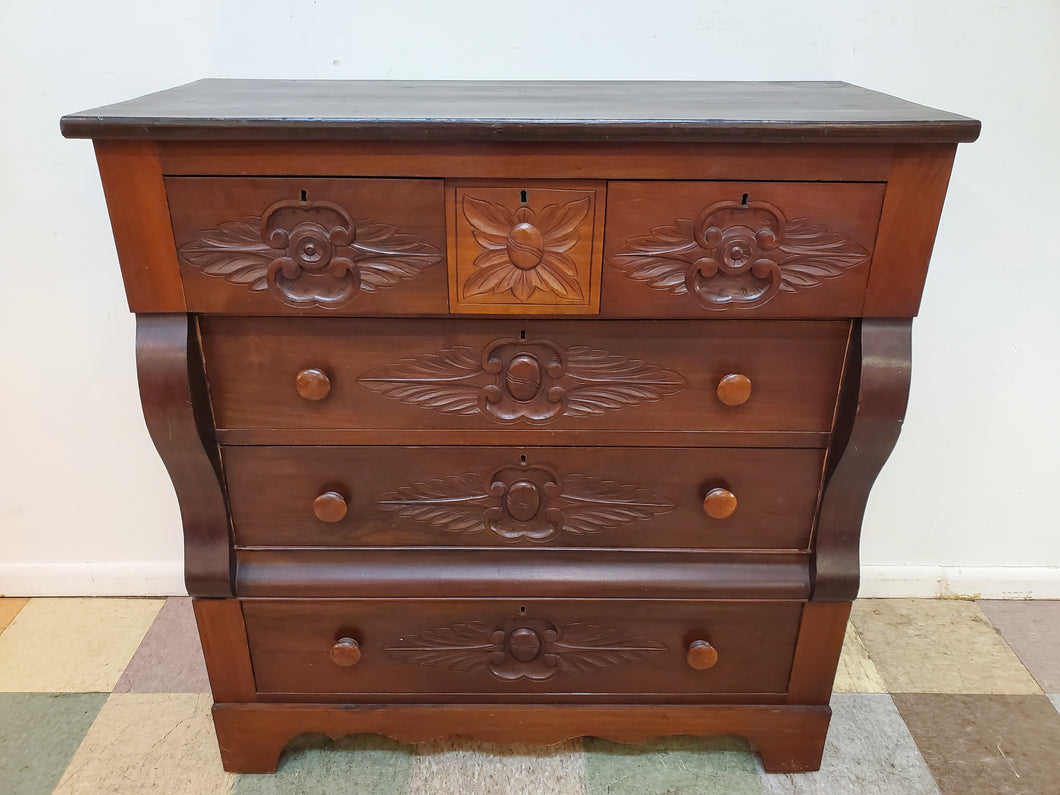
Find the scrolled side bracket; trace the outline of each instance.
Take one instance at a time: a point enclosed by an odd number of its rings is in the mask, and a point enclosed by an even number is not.
[[[856,597],[859,584],[859,545],[861,525],[869,494],[874,482],[897,442],[906,411],[911,371],[911,319],[865,319],[855,320],[845,371],[817,527],[815,532],[813,590],[812,599],[816,601],[849,601]]]
[[[151,438],[166,467],[176,492],[183,522],[185,554],[185,582],[190,595],[198,597],[227,597],[233,595],[234,561],[230,539],[230,523],[218,448],[216,444],[195,318],[184,314],[138,314],[137,318],[136,353],[139,388],[144,415]]]

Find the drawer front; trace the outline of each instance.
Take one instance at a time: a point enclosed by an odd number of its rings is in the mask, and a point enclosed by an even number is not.
[[[225,447],[223,453],[237,544],[247,546],[467,546],[667,548],[712,549],[807,549],[822,472],[822,449],[696,449],[435,447],[247,447]]]
[[[375,429],[381,443],[397,443],[387,435],[397,431],[414,432],[419,443],[471,442],[445,433],[458,430],[490,431],[489,443],[527,443],[526,430],[548,431],[550,440],[562,431],[608,431],[606,444],[620,444],[621,434],[668,431],[687,444],[701,443],[695,432],[777,431],[773,446],[787,446],[783,432],[827,432],[831,425],[849,327],[847,322],[736,323],[732,322],[597,323],[523,320],[404,321],[220,318],[205,317],[200,327],[218,429]]]
[[[257,178],[169,178],[164,180],[187,305],[189,311],[246,314],[393,314],[446,313],[444,193],[442,180]]]
[[[362,701],[400,700],[402,694],[451,700],[504,696],[506,700],[564,694],[602,701],[648,700],[699,694],[782,694],[788,686],[802,602],[705,602],[657,600],[540,601],[492,600],[402,600],[324,601],[245,600],[243,606],[257,689],[262,694],[350,694]]]
[[[450,305],[455,314],[595,314],[599,312],[600,278],[604,221],[605,188],[603,182],[572,182],[464,183],[448,183],[450,230]]]
[[[886,186],[874,183],[662,182],[609,182],[603,285],[603,313],[612,316],[665,317],[839,317],[860,315]]]

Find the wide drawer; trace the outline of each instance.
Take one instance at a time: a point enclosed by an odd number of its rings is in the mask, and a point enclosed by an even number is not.
[[[297,313],[382,314],[443,313],[447,311],[446,243],[443,181],[419,179],[353,179],[234,177],[169,177],[165,183],[186,303],[189,311],[265,315]]]
[[[440,447],[235,447],[222,449],[237,545],[247,546],[483,546],[741,549],[807,549],[822,474],[823,450],[816,449]]]
[[[731,435],[752,432],[775,434],[759,446],[825,445],[831,426],[850,322],[602,322],[502,320],[402,320],[234,318],[201,317],[202,336],[215,418],[222,442],[437,444],[577,442],[566,433],[596,433],[590,444],[755,444]],[[274,434],[298,429],[326,433]],[[727,390],[734,379],[749,389]],[[529,439],[527,430],[549,431]],[[703,438],[726,432],[731,438]],[[272,433],[232,433],[228,431],[268,431]]]
[[[531,701],[537,698],[564,696],[569,700],[618,701],[662,701],[678,697],[784,693],[788,686],[802,602],[703,602],[676,600],[340,600],[244,600],[243,607],[257,690],[270,697],[347,694],[362,702],[401,700],[405,696],[449,701],[499,698]]]
[[[610,182],[608,188],[602,313],[611,316],[662,317],[837,317],[860,316],[885,189],[883,183],[715,182]]]

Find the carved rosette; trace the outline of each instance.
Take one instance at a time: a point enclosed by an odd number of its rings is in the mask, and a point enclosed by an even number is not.
[[[493,625],[476,620],[429,630],[397,639],[383,647],[386,655],[407,663],[444,668],[457,672],[486,671],[496,678],[507,682],[525,679],[543,682],[560,674],[593,674],[610,667],[646,661],[652,654],[668,651],[664,644],[635,636],[621,630],[580,623],[561,625],[545,617],[518,615],[507,617]]]
[[[574,473],[562,478],[548,467],[521,464],[500,468],[491,475],[472,473],[435,479],[403,487],[379,496],[376,504],[383,510],[395,512],[401,518],[423,522],[448,532],[470,534],[488,531],[510,542],[547,542],[563,532],[578,535],[597,533],[673,511],[675,506],[671,500],[637,486]]]
[[[589,196],[563,204],[548,205],[538,212],[525,205],[512,210],[497,202],[491,202],[465,195],[461,203],[463,215],[472,228],[474,238],[483,252],[474,260],[475,271],[462,285],[462,295],[466,298],[482,295],[500,295],[511,293],[519,302],[526,302],[538,291],[569,301],[585,301],[576,263],[568,254],[578,243],[580,226],[586,218],[591,206]]]
[[[209,276],[222,278],[229,283],[246,287],[254,292],[271,291],[286,304],[295,307],[341,308],[361,292],[371,293],[393,287],[403,280],[413,278],[442,259],[440,251],[415,236],[399,233],[395,227],[365,219],[355,219],[341,206],[331,202],[286,200],[271,205],[261,217],[254,216],[198,232],[193,239],[178,248],[182,260]]]
[[[869,252],[847,237],[804,219],[787,220],[780,209],[766,202],[719,202],[704,209],[695,220],[677,219],[674,226],[653,229],[651,235],[635,238],[622,245],[610,258],[611,264],[633,280],[645,282],[649,287],[676,295],[685,295],[704,309],[751,308],[764,305],[779,293],[814,287],[868,261]]]
[[[548,340],[499,339],[477,351],[465,345],[417,355],[363,374],[357,381],[365,388],[396,400],[448,414],[479,415],[502,424],[521,422],[544,425],[562,417],[600,415],[681,392],[687,383],[681,375],[658,366],[584,346],[565,347]]]

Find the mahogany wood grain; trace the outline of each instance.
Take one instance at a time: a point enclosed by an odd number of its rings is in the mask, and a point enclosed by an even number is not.
[[[185,582],[190,595],[218,597],[232,595],[234,560],[232,553],[226,493],[213,426],[195,319],[182,314],[137,316],[136,355],[139,387],[144,416],[153,442],[166,467],[178,497],[184,530]]]
[[[859,579],[859,535],[866,503],[873,484],[897,441],[906,409],[911,369],[911,320],[865,318],[856,322],[837,416],[835,438],[830,452],[814,544],[814,601],[849,601],[856,597]]]
[[[195,598],[193,604],[197,626],[215,702],[253,702],[258,700],[244,622],[241,602],[234,599],[209,599]]]
[[[446,181],[449,260],[449,309],[456,314],[553,315],[593,315],[599,313],[606,196],[605,182],[533,181]]]
[[[358,706],[354,704],[216,704],[213,713],[224,768],[229,772],[272,773],[288,740],[307,732],[322,732],[335,739],[354,733],[378,733],[405,742],[420,743],[452,736],[462,736],[498,744],[525,743],[546,745],[588,735],[620,742],[637,743],[674,734],[706,736],[736,735],[747,738],[760,757],[767,773],[793,773],[819,769],[831,713],[828,706],[730,706],[677,704],[653,705],[543,705],[422,705]]]
[[[237,546],[336,547],[340,546],[576,548],[807,549],[825,459],[821,450],[684,448],[678,449],[497,447],[279,447],[249,446],[222,449]],[[721,482],[739,494],[740,508],[733,513],[736,499],[721,500],[729,518],[720,521],[704,515],[704,500]],[[524,491],[522,504],[513,496]]]
[[[515,597],[568,599],[649,598],[730,599],[806,599],[810,592],[808,553],[786,552],[593,551],[559,549],[545,550],[481,549],[473,553],[457,548],[424,548],[412,554],[405,548],[301,549],[239,549],[237,592],[242,597],[338,598],[388,598]]]
[[[159,141],[159,152],[166,175],[286,176],[292,173],[308,176],[358,175],[368,177],[403,177],[465,179],[669,179],[885,181],[891,170],[894,145],[800,144],[768,145],[736,142],[723,144],[627,144],[611,142],[534,144],[502,142],[465,143],[365,141],[353,143],[315,141],[311,144],[291,142]]]
[[[112,141],[96,140],[95,150],[100,176],[106,199],[130,311],[137,313],[185,312],[186,306],[177,261],[166,196],[156,144],[150,141]]]
[[[444,200],[442,180],[262,177],[248,178],[167,177],[165,181],[188,309],[197,312],[270,315],[297,314],[366,314],[443,313],[447,312]],[[281,270],[272,263],[286,263]]]
[[[840,317],[857,315],[861,307],[884,196],[884,186],[879,183],[632,181],[609,183],[601,315],[621,317],[701,317],[705,318]],[[735,246],[744,252],[745,265],[728,260]]]
[[[63,117],[61,128],[67,137],[234,140],[381,140],[436,141],[558,140],[663,141],[972,141],[979,135],[978,121],[838,81],[381,81],[205,79],[135,99]]]
[[[374,429],[398,432],[416,430],[425,444],[463,440],[451,432],[493,429],[495,443],[517,444],[535,440],[538,431],[790,431],[830,430],[849,328],[849,321],[755,322],[584,323],[579,321],[485,320],[404,320],[400,325],[381,320],[328,319],[228,318],[210,316],[202,319],[207,364],[218,429]],[[719,379],[735,371],[744,373],[757,385],[753,396],[743,406],[727,407],[716,398]],[[327,371],[332,385],[327,399],[312,402],[301,399],[292,387],[296,374],[309,366]],[[530,358],[535,365],[534,395],[513,394],[513,361]],[[485,359],[497,359],[494,373]]]
[[[917,315],[956,150],[956,145],[922,145],[897,148],[889,179],[880,222],[879,239],[861,313],[867,317],[912,317]]]
[[[813,704],[824,705],[828,703],[841,653],[851,606],[849,602],[809,602],[804,605],[787,696],[787,704]]]
[[[802,606],[800,602],[709,602],[642,600],[440,600],[286,601],[243,600],[248,639],[258,691],[262,694],[301,694],[310,702],[329,694],[355,694],[357,702],[393,702],[409,695],[432,703],[493,697],[508,701],[547,700],[560,694],[577,694],[600,701],[635,703],[640,700],[714,693],[783,693],[787,687]],[[355,668],[334,663],[331,654],[337,639],[348,635],[355,630],[360,658]],[[706,637],[718,651],[714,666],[690,665],[686,660],[691,640]]]
[[[614,445],[633,447],[676,447],[823,448],[828,446],[830,431],[731,431],[710,429],[696,430],[673,429],[669,430],[613,428],[604,432],[574,428],[561,430],[535,430],[534,444],[559,444],[575,446]],[[420,431],[413,429],[332,428],[226,429],[217,430],[217,439],[224,445],[234,446],[257,445],[298,445],[319,446],[342,445],[395,445],[406,446],[443,444],[452,440],[452,432],[427,429]],[[505,444],[515,446],[526,439],[518,428],[460,429],[458,441],[471,445]]]

